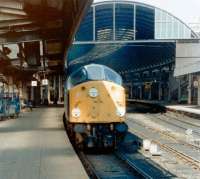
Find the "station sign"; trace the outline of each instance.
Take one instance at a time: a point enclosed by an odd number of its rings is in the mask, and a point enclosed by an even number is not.
[[[37,81],[31,81],[31,86],[33,87],[37,87]]]
[[[42,85],[45,86],[49,85],[48,84],[48,79],[43,79],[42,81]]]

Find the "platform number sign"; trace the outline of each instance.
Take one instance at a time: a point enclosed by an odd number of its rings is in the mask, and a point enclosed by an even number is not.
[[[42,85],[45,86],[49,85],[48,84],[48,79],[43,79],[42,81]]]
[[[37,81],[31,81],[31,86],[33,87],[37,87]]]

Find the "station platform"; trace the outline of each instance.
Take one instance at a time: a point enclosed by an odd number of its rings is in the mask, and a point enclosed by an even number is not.
[[[132,99],[128,99],[128,102],[136,102],[140,103],[149,104],[158,105],[163,107],[170,111],[181,113],[191,117],[196,117],[194,118],[200,119],[200,106],[194,105],[189,105],[175,104],[171,104],[164,101],[145,100],[138,100]]]
[[[200,106],[190,105],[165,105],[165,107],[169,110],[185,114],[191,117],[194,117],[200,119]]]
[[[67,178],[74,179],[80,179],[88,178],[88,176],[78,157],[73,149],[64,129],[62,120],[63,108],[38,108],[30,112],[22,113],[18,119],[9,120],[0,122],[0,178],[3,179],[63,179]]]

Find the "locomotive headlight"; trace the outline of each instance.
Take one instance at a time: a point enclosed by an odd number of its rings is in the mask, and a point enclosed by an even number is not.
[[[125,108],[122,107],[118,107],[116,111],[116,115],[120,117],[123,117],[125,114]]]
[[[99,94],[98,90],[96,88],[93,88],[89,89],[89,96],[93,98],[97,97]]]
[[[79,108],[76,108],[72,109],[72,116],[76,118],[80,117],[81,113],[80,109]]]

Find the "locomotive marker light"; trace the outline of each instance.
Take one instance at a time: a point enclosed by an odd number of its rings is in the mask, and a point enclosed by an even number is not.
[[[116,111],[116,115],[120,117],[123,117],[125,114],[125,108],[123,107],[118,107]]]
[[[150,148],[149,150],[152,155],[155,156],[160,156],[161,155],[161,151],[159,149],[158,145],[153,143],[151,143]]]
[[[72,111],[72,116],[76,118],[80,117],[81,112],[79,108],[74,108]]]
[[[89,91],[89,96],[93,98],[97,97],[99,94],[98,90],[95,88],[91,88]]]

